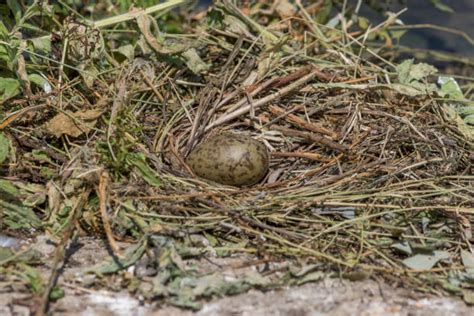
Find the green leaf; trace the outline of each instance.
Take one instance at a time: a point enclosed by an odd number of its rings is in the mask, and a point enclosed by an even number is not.
[[[25,204],[28,200],[37,196],[27,191],[29,190],[24,188],[17,189],[18,186],[9,181],[0,179],[0,210],[2,211],[2,215],[0,229],[1,230],[1,225],[5,225],[11,229],[28,228],[41,228],[41,222],[32,209]],[[43,199],[44,202],[45,197]]]
[[[400,83],[405,83],[409,82],[409,74],[410,68],[413,64],[413,59],[409,59],[404,61],[396,67],[396,70],[398,74],[398,79]]]
[[[35,160],[41,163],[46,163],[53,164],[53,162],[49,156],[43,151],[41,150],[36,149],[34,150],[33,150],[29,153],[25,153],[24,156]]]
[[[32,267],[25,264],[21,264],[21,267],[23,271],[20,272],[20,276],[27,281],[28,285],[31,289],[33,293],[37,294],[42,292],[44,288],[44,284],[41,275],[38,270]]]
[[[33,83],[44,90],[46,92],[51,91],[51,86],[48,81],[47,79],[38,74],[29,74],[28,77],[29,81]]]
[[[452,77],[440,76],[438,79],[438,84],[442,85],[441,86],[439,93],[443,97],[448,95],[449,96],[454,99],[464,100],[465,99],[463,93],[456,80]]]
[[[7,28],[6,28],[4,24],[0,19],[0,38],[7,39],[9,34],[9,32]]]
[[[414,59],[408,59],[403,62],[396,67],[396,70],[398,74],[398,78],[399,82],[405,84],[409,84],[415,81],[420,81],[433,74],[437,72],[437,69],[429,64],[423,63],[414,64]]]
[[[2,193],[2,190],[4,195],[6,193],[14,197],[18,195],[19,194],[19,190],[9,181],[1,179],[0,180],[0,193]]]
[[[144,254],[147,244],[145,238],[141,243],[129,247],[125,252],[123,258],[114,258],[110,260],[95,267],[91,268],[87,271],[92,272],[99,274],[107,274],[114,273],[123,269],[125,269],[136,263],[142,256]]]
[[[84,71],[81,71],[80,74],[82,77],[84,81],[84,82],[88,88],[92,88],[95,80],[96,80],[99,74],[99,70],[92,64],[88,64],[88,65],[84,67]]]
[[[469,105],[467,106],[459,106],[455,108],[455,109],[461,117],[465,117],[467,116],[474,115],[474,105]]]
[[[391,245],[391,248],[393,248],[398,251],[405,254],[410,255],[412,254],[412,250],[410,244],[406,241],[401,241]]]
[[[469,115],[464,118],[464,122],[469,125],[474,125],[474,115]]]
[[[126,59],[131,60],[135,57],[135,51],[134,46],[130,44],[125,44],[127,45],[120,46],[116,51],[125,57]]]
[[[460,293],[462,289],[459,286],[458,280],[456,278],[455,280],[449,279],[441,279],[439,281],[442,287],[447,291],[451,293]]]
[[[64,297],[65,293],[64,290],[57,285],[51,290],[49,298],[54,301],[55,301],[63,297]]]
[[[4,264],[2,263],[9,261],[13,258],[14,258],[15,254],[12,250],[6,247],[0,247],[0,263]]]
[[[127,159],[130,164],[136,167],[138,171],[145,181],[149,184],[156,187],[160,187],[162,185],[162,181],[157,177],[153,169],[146,163],[145,158],[143,155],[139,154],[128,155]]]
[[[448,252],[444,251],[435,251],[431,254],[418,254],[402,261],[404,265],[411,269],[418,270],[428,270],[432,268],[441,260],[448,259],[450,256]]]
[[[357,17],[357,21],[359,28],[363,29],[361,30],[366,30],[370,26],[370,22],[367,18],[363,17]]]
[[[21,7],[19,3],[15,0],[7,0],[8,7],[9,7],[14,16],[15,20],[17,24],[20,23],[22,15]]]
[[[406,30],[391,30],[390,33],[392,38],[396,40],[399,43],[401,39],[408,31]]]
[[[25,21],[30,19],[35,16],[39,15],[42,13],[42,9],[38,4],[36,0],[35,3],[32,5],[27,6],[27,8],[24,14],[23,15],[23,21]],[[12,0],[14,1],[16,0]],[[23,25],[22,26],[23,28]]]
[[[2,209],[3,213],[2,223],[12,229],[18,229],[27,228],[25,229],[36,228],[34,229],[40,228],[41,222],[31,208],[24,206],[17,202],[13,203],[7,202],[3,200],[0,200],[0,209]]]
[[[40,37],[32,38],[27,40],[33,47],[35,51],[45,53],[49,53],[51,50],[51,36],[42,36],[44,37]]]
[[[0,77],[0,103],[4,102],[4,101],[17,95],[20,91],[20,82],[16,79]]]
[[[3,163],[7,158],[9,154],[10,148],[10,143],[9,139],[5,136],[3,132],[0,132],[0,163]]]
[[[29,249],[25,251],[16,252],[8,247],[0,247],[0,266],[8,264],[17,263],[33,264],[38,264],[42,263],[42,258],[45,256],[38,251],[39,250],[33,249]]]
[[[44,186],[39,184],[29,183],[16,182],[15,185],[20,189],[21,199],[23,206],[31,207],[38,206],[42,204],[46,201],[46,190]]]
[[[250,271],[237,280],[228,280],[225,276],[220,273],[215,273],[196,278],[192,277],[177,278],[173,280],[168,288],[170,294],[174,295],[169,302],[173,305],[195,309],[201,307],[197,301],[198,299],[216,296],[221,297],[227,295],[233,295],[245,292],[254,287],[265,287],[270,283],[269,279],[256,272]],[[160,280],[155,280],[156,289],[162,293],[164,289],[162,287],[163,281],[161,276]]]
[[[452,13],[456,12],[452,9],[452,8],[445,4],[440,0],[430,0],[431,4],[432,4],[439,10],[443,12]]]
[[[434,67],[428,64],[424,63],[420,63],[412,66],[409,73],[411,81],[412,80],[420,80],[424,79],[430,75],[435,74],[438,70]]]
[[[331,0],[325,0],[323,6],[321,6],[322,10],[316,15],[316,22],[319,24],[326,24],[328,21],[329,17],[330,17],[333,6],[333,1]]]
[[[0,61],[2,61],[2,60],[8,63],[9,62],[11,61],[8,53],[7,48],[5,45],[1,45],[0,43]]]
[[[207,21],[210,27],[211,26],[217,26],[222,24],[223,22],[224,17],[221,11],[214,8],[212,8],[207,14]]]
[[[23,23],[22,26],[23,30],[32,31],[32,32],[41,34],[45,32],[43,28],[37,26],[29,23]]]

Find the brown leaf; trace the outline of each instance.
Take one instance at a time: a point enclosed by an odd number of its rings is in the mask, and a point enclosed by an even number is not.
[[[46,130],[51,134],[57,137],[64,135],[66,135],[74,137],[78,137],[84,133],[88,133],[96,124],[96,119],[104,112],[97,110],[86,110],[84,111],[78,111],[73,113],[68,111],[59,113],[54,117],[47,123],[45,125]]]
[[[274,3],[275,9],[278,14],[282,19],[286,19],[287,18],[295,15],[297,11],[295,6],[292,4],[287,0],[279,0]]]

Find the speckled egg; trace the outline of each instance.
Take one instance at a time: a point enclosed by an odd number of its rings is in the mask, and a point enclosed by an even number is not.
[[[228,133],[215,136],[198,145],[188,156],[187,162],[197,176],[223,184],[238,186],[247,186],[255,184],[261,180],[267,172],[269,164],[269,154],[264,144],[248,136]]]

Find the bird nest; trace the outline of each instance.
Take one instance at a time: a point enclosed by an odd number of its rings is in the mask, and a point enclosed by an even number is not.
[[[64,56],[66,63],[58,68],[50,59],[39,61],[52,91],[31,88],[30,92],[4,102],[2,130],[11,150],[1,169],[6,200],[2,196],[4,228],[8,231],[46,231],[67,240],[75,233],[105,237],[117,258],[133,264],[140,256],[130,258],[117,241],[137,242],[157,235],[200,249],[199,256],[209,256],[209,248],[223,249],[226,256],[244,252],[271,262],[284,259],[301,265],[318,262],[320,270],[383,278],[395,284],[403,283],[433,291],[445,289],[448,276],[458,275],[460,282],[469,282],[461,276],[471,245],[474,208],[473,145],[472,129],[459,113],[471,96],[455,89],[452,78],[437,76],[435,67],[409,60],[399,62],[385,43],[376,40],[396,22],[392,17],[374,28],[357,25],[332,27],[315,21],[319,10],[296,5],[289,11],[269,6],[264,10],[223,1],[205,13],[168,16],[166,23],[181,21],[183,34],[164,33],[148,14],[134,15],[136,23],[131,31],[124,28],[125,23],[112,25],[124,33],[100,33],[94,28],[68,20],[68,26],[52,42],[52,51],[64,52],[64,40],[69,37],[74,54]],[[195,146],[211,136],[225,132],[244,133],[263,143],[271,154],[269,171],[260,183],[247,187],[226,186],[194,176],[185,159]],[[208,241],[203,245],[190,241],[196,234]],[[129,44],[127,31],[137,35]],[[92,37],[98,47],[85,43]],[[429,287],[424,281],[430,275]]]

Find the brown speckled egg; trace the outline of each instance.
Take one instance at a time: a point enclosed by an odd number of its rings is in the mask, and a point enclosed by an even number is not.
[[[269,154],[264,144],[248,136],[226,133],[211,138],[197,146],[188,156],[187,162],[197,176],[223,184],[238,186],[247,186],[252,185],[260,181],[266,173],[269,165]]]

